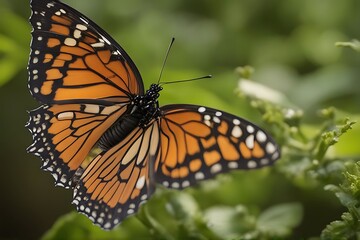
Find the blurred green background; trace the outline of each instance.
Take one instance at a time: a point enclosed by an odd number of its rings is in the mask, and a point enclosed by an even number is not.
[[[157,80],[166,49],[172,36],[176,39],[163,75],[163,82],[212,74],[214,78],[196,82],[166,86],[160,97],[161,104],[176,103],[194,103],[221,109],[247,118],[256,123],[261,123],[261,116],[249,107],[248,103],[234,94],[238,77],[233,71],[237,66],[252,65],[256,70],[252,78],[285,94],[290,101],[304,110],[307,123],[317,125],[316,110],[331,105],[353,116],[360,116],[360,56],[352,49],[335,47],[334,42],[360,38],[360,1],[356,0],[229,0],[225,1],[211,0],[100,0],[66,0],[65,2],[83,13],[101,26],[122,45],[137,65],[143,77],[146,88]],[[27,89],[27,65],[31,29],[27,21],[30,13],[28,0],[0,0],[0,126],[1,172],[0,237],[7,239],[37,239],[52,226],[58,217],[74,209],[71,205],[71,191],[53,187],[53,178],[40,170],[40,159],[26,153],[25,149],[31,142],[31,134],[23,127],[28,119],[27,111],[40,105],[33,100]],[[331,221],[338,219],[343,211],[334,196],[315,187],[301,188],[288,182],[284,177],[267,169],[259,171],[231,174],[231,179],[223,179],[205,184],[205,194],[197,197],[203,208],[216,204],[234,205],[243,204],[262,208],[275,204],[295,201],[304,204],[304,222],[295,230],[298,237],[318,236],[323,228]],[[342,145],[339,152],[345,156],[360,154],[359,142],[349,141]],[[349,139],[359,140],[358,136],[350,135]]]

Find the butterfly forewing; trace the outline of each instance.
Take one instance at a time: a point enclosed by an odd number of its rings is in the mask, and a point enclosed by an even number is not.
[[[30,20],[33,27],[30,59],[29,60],[29,90],[36,99],[47,104],[51,103],[72,102],[93,102],[97,100],[106,101],[111,103],[118,102],[127,102],[130,95],[143,94],[143,84],[139,73],[134,64],[123,49],[107,34],[93,22],[70,7],[57,1],[37,0],[31,0],[32,14]]]
[[[156,180],[160,183],[167,187],[174,188],[182,188],[190,186],[201,180],[207,179],[212,177],[219,173],[223,173],[236,169],[253,169],[273,164],[280,156],[279,150],[273,139],[261,129],[255,125],[243,119],[228,113],[222,112],[218,110],[192,105],[168,105],[161,108],[163,115],[161,122],[161,157],[157,165]]]

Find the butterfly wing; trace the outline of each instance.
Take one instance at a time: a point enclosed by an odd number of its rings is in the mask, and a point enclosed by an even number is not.
[[[93,104],[64,104],[62,105],[42,106],[30,112],[30,119],[26,126],[33,135],[33,143],[27,148],[28,152],[32,153],[42,158],[42,169],[51,173],[55,179],[55,184],[62,187],[69,188],[72,184],[72,177],[99,138],[120,116],[124,114],[126,107],[117,105],[109,106],[104,106]]]
[[[33,96],[39,101],[46,104],[56,103],[79,102],[83,103],[104,101],[108,104],[116,102],[128,102],[130,95],[143,93],[143,84],[139,73],[135,65],[123,49],[105,32],[93,22],[83,15],[72,8],[56,0],[31,0],[32,14],[29,21],[33,27],[30,58],[29,63],[29,89]]]
[[[110,229],[117,225],[126,217],[136,212],[140,204],[147,200],[154,190],[153,179],[153,172],[154,166],[151,164],[156,161],[159,149],[159,123],[155,121],[146,129],[137,127],[121,142],[107,151],[99,155],[91,162],[82,175],[74,191],[74,198],[73,203],[77,206],[77,210],[86,215],[96,224],[105,229]]]
[[[155,164],[156,170],[156,181],[167,187],[174,188],[183,188],[192,185],[201,180],[208,179],[219,173],[227,172],[233,169],[253,169],[273,164],[275,160],[280,157],[280,152],[274,140],[261,129],[255,125],[245,120],[233,115],[213,109],[192,105],[168,105],[161,108],[162,112],[160,136],[161,142],[161,156]]]
[[[31,51],[28,67],[29,73],[28,87],[33,97],[45,105],[30,112],[30,119],[27,125],[33,136],[33,143],[27,150],[41,157],[43,161],[42,168],[51,172],[55,179],[58,186],[71,187],[72,177],[91,149],[104,132],[120,117],[128,110],[127,106],[134,95],[143,94],[143,84],[138,70],[128,55],[112,38],[99,27],[85,16],[68,6],[56,0],[31,0],[32,14],[30,18],[30,22],[33,28],[32,34]]]

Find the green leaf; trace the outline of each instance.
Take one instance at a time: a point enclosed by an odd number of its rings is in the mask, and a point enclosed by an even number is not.
[[[178,220],[181,221],[187,221],[192,218],[193,218],[198,214],[200,213],[198,205],[194,198],[190,195],[184,192],[171,192],[173,193],[169,196],[168,203],[166,206],[168,212]]]
[[[334,129],[327,131],[326,131],[321,135],[321,139],[316,155],[316,159],[321,160],[323,159],[329,147],[330,147],[338,142],[340,137],[341,136],[348,131],[352,129],[352,126],[357,122],[353,121],[350,121],[349,118],[344,118],[346,119],[343,119],[341,124],[339,125],[332,126]]]
[[[332,191],[340,201],[345,207],[350,207],[355,205],[356,204],[356,200],[353,196],[346,192],[340,187],[335,185],[327,185],[323,188],[328,191]]]
[[[239,205],[235,207],[223,206],[218,206],[207,209],[204,214],[204,218],[207,220],[209,228],[214,232],[220,237],[224,239],[237,239],[235,238],[248,239],[244,237],[249,236],[255,237],[255,225],[256,221],[254,216],[250,215],[247,209],[243,205]]]
[[[332,222],[322,231],[321,236],[321,240],[330,240],[335,239],[342,240],[355,239],[359,239],[360,237],[360,228],[357,220],[354,219],[352,215],[348,212],[346,212],[341,215],[342,221],[334,221]]]
[[[303,209],[301,203],[285,203],[287,204],[282,204],[270,207],[261,214],[258,219],[257,224],[257,228],[265,235],[269,235],[275,237],[285,237],[290,234],[292,229],[300,224],[303,217]]]

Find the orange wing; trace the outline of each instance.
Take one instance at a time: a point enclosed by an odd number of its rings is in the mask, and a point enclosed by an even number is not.
[[[72,8],[58,1],[42,0],[31,0],[32,14],[30,20],[33,27],[30,58],[28,67],[29,73],[29,90],[36,99],[46,104],[77,102],[84,103],[104,101],[109,102],[129,102],[129,97],[136,94],[143,94],[143,84],[139,73],[135,65],[126,53],[107,33],[86,17]]]
[[[158,122],[154,122],[147,129],[137,128],[130,133],[125,139],[118,144],[107,151],[97,156],[90,164],[83,173],[77,185],[74,190],[74,198],[73,203],[77,206],[77,210],[86,215],[96,224],[105,229],[110,229],[117,225],[126,217],[136,212],[140,204],[147,200],[153,192],[154,186],[151,184],[153,176],[153,163],[158,155],[159,143],[159,126]]]
[[[63,104],[65,105],[42,106],[30,112],[30,119],[27,125],[33,136],[33,144],[26,149],[32,153],[41,157],[43,162],[42,169],[48,171],[54,176],[56,185],[62,186],[67,188],[71,186],[73,175],[80,166],[91,149],[102,135],[125,111],[127,107],[118,105],[110,106],[104,106],[92,104]]]
[[[156,181],[167,187],[174,188],[182,188],[190,186],[201,180],[208,179],[219,173],[227,172],[233,169],[252,169],[270,165],[281,156],[278,147],[272,138],[261,129],[255,125],[245,120],[233,115],[213,109],[199,106],[189,105],[168,105],[162,108],[163,116],[161,120],[161,156],[155,164],[156,170]]]

